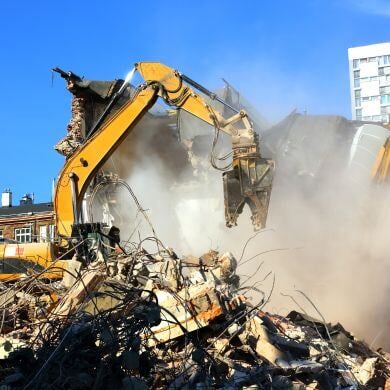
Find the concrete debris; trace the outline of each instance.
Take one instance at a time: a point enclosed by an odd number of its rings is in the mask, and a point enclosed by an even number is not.
[[[377,362],[378,358],[376,357],[372,357],[374,358],[369,358],[365,360],[363,364],[355,371],[355,374],[361,384],[366,385],[373,376],[375,372],[375,366]]]
[[[2,319],[0,346],[0,385],[2,389],[148,389],[369,389],[386,388],[390,380],[389,355],[383,351],[373,351],[363,342],[357,340],[339,324],[332,326],[302,313],[292,312],[285,317],[264,312],[265,299],[257,305],[252,304],[241,294],[239,278],[236,273],[237,261],[231,253],[220,254],[213,250],[198,258],[191,256],[180,258],[170,249],[161,249],[154,255],[139,247],[127,253],[112,252],[83,267],[75,265],[73,279],[49,284],[34,278],[16,281],[12,286],[2,286]]]

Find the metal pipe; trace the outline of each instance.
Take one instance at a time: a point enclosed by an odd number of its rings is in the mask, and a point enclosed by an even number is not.
[[[224,105],[233,111],[237,113],[241,112],[240,111],[230,105],[222,99],[217,96],[218,95],[210,91],[187,76],[183,74],[180,73],[181,78],[186,82],[192,86],[212,99],[217,101]]]
[[[71,185],[72,199],[72,203],[74,218],[74,222],[77,223],[79,222],[78,210],[77,205],[77,185],[76,183],[77,177],[72,171],[69,175]]]
[[[112,98],[103,112],[96,122],[87,134],[85,139],[88,139],[100,126],[106,118],[110,112],[112,108],[116,103],[119,99],[122,93],[123,93],[123,89],[114,94]]]
[[[135,72],[136,68],[133,68],[127,75],[123,83],[120,88],[112,97],[110,101],[105,109],[97,121],[90,130],[87,134],[86,136],[87,140],[100,126],[106,118],[110,112],[112,108],[116,103],[125,90],[127,85],[130,85],[131,80]]]

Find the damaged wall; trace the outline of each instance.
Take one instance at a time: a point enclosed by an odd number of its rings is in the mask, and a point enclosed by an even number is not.
[[[72,93],[71,110],[71,117],[67,127],[67,135],[55,145],[55,150],[67,157],[71,155],[74,151],[85,139],[87,134],[103,112],[111,98],[119,89],[123,83],[123,80],[102,81],[94,81],[85,79],[78,76],[71,72],[65,72],[58,68],[52,69],[60,74],[67,82],[67,89]],[[114,109],[111,114],[115,113],[115,107]]]

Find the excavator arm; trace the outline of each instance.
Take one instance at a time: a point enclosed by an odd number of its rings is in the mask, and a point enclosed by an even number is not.
[[[117,148],[138,121],[154,103],[158,97],[158,86],[150,85],[139,90],[134,98],[126,104],[110,119],[85,142],[66,162],[59,176],[55,191],[54,203],[57,232],[59,236],[67,237],[71,236],[73,224],[82,222],[81,207],[84,195],[93,177],[96,173]]]
[[[85,193],[94,175],[117,148],[139,120],[154,104],[159,96],[169,105],[183,109],[232,137],[233,154],[232,170],[223,174],[225,197],[225,214],[227,226],[234,226],[245,204],[249,204],[252,214],[252,221],[256,229],[265,225],[272,182],[272,174],[271,163],[260,155],[257,135],[253,130],[246,112],[240,111],[230,118],[226,119],[189,86],[193,85],[200,92],[208,94],[211,99],[216,98],[213,94],[177,71],[158,62],[138,62],[135,67],[146,82],[137,88],[136,95],[113,116],[105,121],[105,112],[90,136],[74,153],[66,162],[59,176],[55,193],[55,208],[57,232],[59,236],[70,237],[72,233],[72,225],[83,222],[81,207]]]
[[[237,225],[237,219],[245,204],[249,205],[252,215],[252,222],[256,231],[265,226],[272,184],[272,163],[261,157],[259,148],[258,137],[253,129],[247,114],[243,109],[230,118],[225,118],[216,110],[211,107],[202,97],[188,86],[191,85],[204,94],[208,95],[213,100],[219,100],[217,96],[186,76],[160,63],[152,62],[140,62],[135,67],[146,81],[152,83],[156,82],[164,86],[160,90],[160,96],[169,104],[180,108],[186,111],[213,126],[218,130],[231,136],[233,153],[232,170],[223,173],[226,226],[230,227]]]

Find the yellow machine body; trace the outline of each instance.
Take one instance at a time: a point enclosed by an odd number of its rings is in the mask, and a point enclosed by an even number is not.
[[[372,173],[371,174],[375,182],[379,184],[389,182],[390,174],[389,176],[390,166],[390,136],[382,146],[377,155],[375,163],[372,169]]]
[[[35,276],[39,278],[55,279],[59,279],[63,277],[64,261],[56,260],[55,247],[52,243],[25,243],[21,244],[15,243],[5,243],[0,246],[0,281],[4,282],[16,280],[28,276]]]

